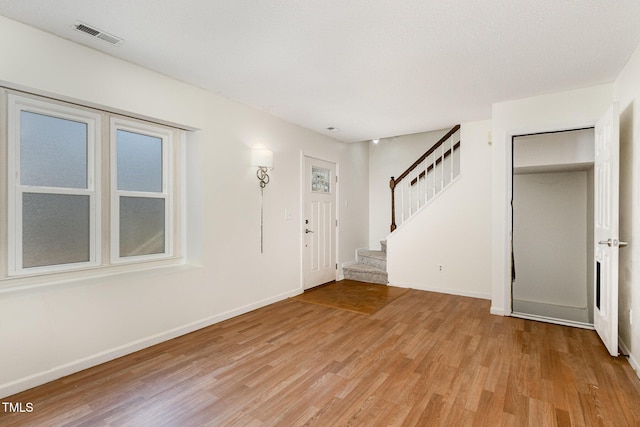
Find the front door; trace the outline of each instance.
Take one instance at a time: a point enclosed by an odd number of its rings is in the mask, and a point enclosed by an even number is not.
[[[305,177],[303,231],[304,235],[303,262],[304,290],[335,280],[337,267],[336,262],[336,170],[336,164],[329,162],[309,157],[304,158]]]
[[[619,235],[619,121],[618,104],[613,104],[598,122],[595,129],[595,210],[594,214],[595,226],[595,258],[594,327],[611,355],[618,356],[618,269]]]

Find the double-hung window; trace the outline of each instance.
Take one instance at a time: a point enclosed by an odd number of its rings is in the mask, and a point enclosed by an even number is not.
[[[140,263],[164,263],[181,258],[175,251],[178,203],[176,178],[177,152],[175,146],[181,131],[149,122],[126,118],[94,109],[13,94],[8,94],[8,117],[7,242],[8,250],[6,277],[65,272],[73,270],[104,268]]]
[[[95,149],[100,133],[100,116],[89,111],[9,95],[9,175],[9,237],[9,275],[27,272],[56,271],[99,265],[100,261],[100,247],[99,242],[100,200],[97,194],[100,183],[99,152]]]
[[[143,124],[117,119],[111,119],[111,164],[112,207],[111,216],[112,220],[111,247],[112,259],[117,262],[133,259],[151,259],[171,256],[171,200],[169,192],[170,174],[168,155],[172,144],[171,132]]]

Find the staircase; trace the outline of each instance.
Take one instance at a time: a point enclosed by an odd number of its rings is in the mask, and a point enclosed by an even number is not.
[[[449,187],[460,174],[460,159],[461,137],[460,125],[455,125],[437,142],[421,156],[397,178],[391,177],[390,181],[391,197],[391,233],[415,214],[422,210],[440,193]],[[388,285],[386,246],[386,241],[381,241],[381,250],[357,249],[356,254],[356,263],[343,267],[344,279]]]
[[[391,190],[391,232],[428,204],[441,192],[452,183],[460,175],[460,125],[456,125],[397,178],[391,177],[389,185]]]
[[[356,263],[348,266],[343,266],[344,279],[388,285],[388,275],[386,269],[386,241],[380,241],[382,250],[376,251],[377,250],[357,249]]]

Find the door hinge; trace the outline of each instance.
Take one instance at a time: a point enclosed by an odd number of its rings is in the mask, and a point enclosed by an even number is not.
[[[336,218],[335,224],[337,228],[338,225],[338,220]]]
[[[337,271],[338,267],[338,265],[336,262],[335,266],[337,267],[335,267]]]
[[[338,177],[336,174],[335,179],[336,184],[338,181]]]

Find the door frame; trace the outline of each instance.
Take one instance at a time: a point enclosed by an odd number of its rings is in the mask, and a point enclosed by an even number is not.
[[[514,154],[515,138],[536,135],[552,134],[591,129],[594,134],[594,145],[595,143],[595,123],[594,126],[584,126],[576,128],[564,128],[560,130],[546,131],[540,131],[522,134],[516,133],[511,134],[509,146],[510,154],[510,165],[507,167],[510,172],[510,176],[508,183],[510,187],[508,204],[509,214],[508,213],[509,229],[508,243],[509,251],[509,274],[508,299],[504,300],[508,302],[509,314],[505,315],[521,318],[574,327],[592,330],[595,330],[594,323],[588,323],[552,318],[544,316],[529,315],[522,313],[517,313],[513,311],[513,287],[512,272],[513,248],[512,244],[513,236],[513,204],[514,190],[513,186],[514,180]],[[587,278],[590,284],[593,279],[593,275],[587,274]],[[595,252],[593,258],[587,261],[595,264]],[[595,196],[595,188],[591,188],[593,199]],[[594,242],[588,242],[589,245]]]
[[[505,160],[506,164],[505,171],[505,183],[503,195],[504,205],[506,217],[506,227],[503,231],[502,242],[503,254],[499,270],[495,258],[492,262],[493,268],[497,270],[501,278],[502,292],[504,304],[504,310],[500,312],[492,310],[492,314],[497,314],[505,316],[511,316],[513,312],[512,303],[512,285],[511,248],[513,224],[513,215],[511,204],[513,189],[513,138],[518,136],[541,133],[551,133],[567,131],[586,128],[595,127],[597,119],[593,121],[568,122],[561,125],[553,126],[537,126],[519,129],[511,129],[505,132]]]
[[[300,290],[304,292],[304,272],[305,226],[304,222],[306,197],[305,178],[305,158],[310,158],[335,164],[336,170],[336,177],[340,177],[340,165],[337,160],[324,157],[316,154],[308,153],[301,149],[300,154],[300,175],[299,173],[300,189],[299,222],[299,234],[300,238],[299,243],[299,284]],[[334,248],[336,256],[336,262],[338,266],[335,273],[335,281],[340,280],[342,276],[342,267],[339,261],[340,257],[339,247],[340,247],[340,232],[341,223],[339,215],[340,199],[340,178],[334,184],[336,200],[335,207],[335,216],[337,223],[335,231]]]

